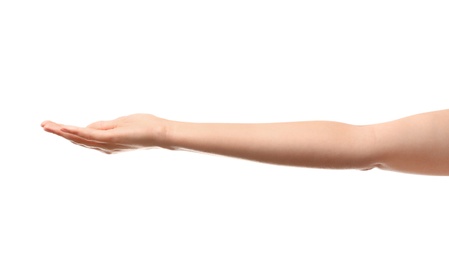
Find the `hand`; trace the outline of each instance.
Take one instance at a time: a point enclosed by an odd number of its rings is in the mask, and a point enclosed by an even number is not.
[[[91,124],[84,128],[59,124],[49,121],[44,121],[41,125],[45,131],[58,135],[70,141],[75,144],[88,148],[97,150],[109,154],[130,150],[155,147],[156,146],[162,146],[165,139],[168,123],[170,121],[147,114],[135,114],[108,121],[99,121]]]

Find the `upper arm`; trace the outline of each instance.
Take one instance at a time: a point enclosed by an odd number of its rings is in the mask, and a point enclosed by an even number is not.
[[[403,172],[439,175],[449,175],[449,110],[441,110],[412,116],[389,122],[376,125],[373,126],[376,135],[377,159],[379,162],[379,168]]]

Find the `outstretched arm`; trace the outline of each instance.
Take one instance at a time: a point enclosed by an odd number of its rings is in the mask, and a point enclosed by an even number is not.
[[[210,123],[195,123],[172,121],[145,114],[137,114],[110,121],[97,122],[84,128],[62,125],[47,121],[42,124],[45,130],[61,136],[77,144],[109,153],[140,148],[147,148],[156,146],[174,150],[179,149],[218,154],[269,163],[295,166],[340,169],[359,169],[364,170],[376,167],[389,170],[426,174],[449,175],[449,134],[444,133],[449,127],[449,110],[445,110],[412,116],[394,121],[375,125],[357,126],[337,122],[321,121],[252,124]]]

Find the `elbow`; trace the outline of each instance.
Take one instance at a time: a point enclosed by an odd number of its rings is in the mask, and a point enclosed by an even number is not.
[[[368,171],[376,168],[379,169],[383,170],[387,170],[390,168],[385,165],[386,164],[380,163],[376,163],[369,165],[370,166],[360,168],[359,170],[364,171]]]
[[[386,164],[383,159],[383,149],[379,139],[379,135],[377,125],[367,125],[363,126],[359,126],[358,128],[359,132],[358,147],[359,164],[360,162],[358,169],[362,171],[367,171],[378,168],[376,169],[388,170],[389,168]]]
[[[381,140],[378,133],[375,125],[363,127],[362,136],[359,143],[360,144],[358,152],[358,161],[359,163],[357,169],[363,171],[367,171],[375,169],[386,170],[391,170],[389,163],[385,159],[386,155],[384,145]]]

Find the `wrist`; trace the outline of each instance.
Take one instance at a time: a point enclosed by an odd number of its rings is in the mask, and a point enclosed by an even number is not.
[[[178,125],[181,122],[177,122],[172,120],[165,120],[161,129],[161,131],[159,135],[158,146],[165,149],[174,150],[175,148],[175,135],[176,129]]]

